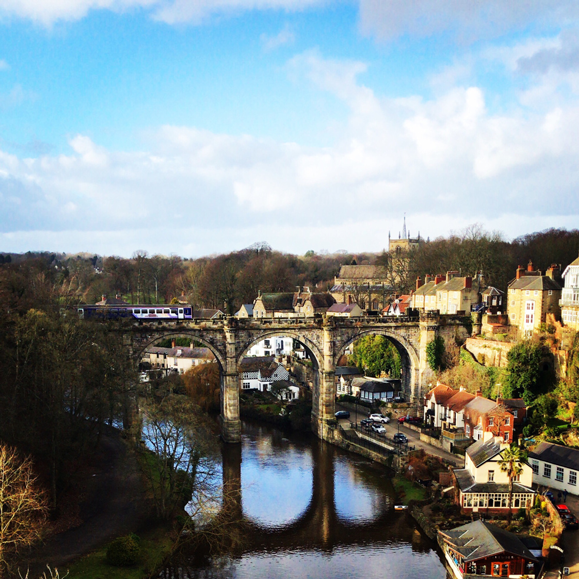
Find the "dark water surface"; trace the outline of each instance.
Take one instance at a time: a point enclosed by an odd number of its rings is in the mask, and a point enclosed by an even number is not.
[[[342,578],[445,579],[446,572],[432,541],[419,533],[413,520],[406,512],[393,511],[394,497],[392,485],[384,467],[320,441],[316,437],[288,435],[268,426],[244,423],[242,444],[224,447],[222,475],[225,488],[233,484],[235,505],[246,524],[243,546],[230,555],[210,562],[190,556],[175,561],[164,577],[200,579],[219,578],[285,578]]]

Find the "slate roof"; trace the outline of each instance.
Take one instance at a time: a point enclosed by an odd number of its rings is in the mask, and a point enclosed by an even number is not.
[[[263,304],[266,310],[274,310],[279,311],[281,310],[294,311],[294,292],[282,292],[280,293],[265,293],[260,296]]]
[[[559,291],[563,288],[555,281],[547,276],[524,276],[519,279],[515,279],[509,284],[508,288],[518,290],[541,290],[539,291],[552,290]]]
[[[242,359],[241,364],[241,370],[244,372],[255,372],[261,370],[268,369],[272,364],[275,360],[273,356],[269,356],[265,357],[247,357]]]
[[[342,265],[339,274],[339,279],[344,280],[363,280],[367,279],[384,280],[388,279],[388,271],[384,266],[370,265]]]
[[[546,442],[541,442],[534,450],[528,454],[529,458],[534,458],[545,462],[574,470],[579,470],[579,450],[574,448],[567,447]]]
[[[414,295],[428,295],[430,291],[431,290],[436,287],[434,280],[424,284],[414,292]]]
[[[363,391],[373,393],[389,392],[393,392],[395,389],[394,385],[391,383],[377,381],[371,380],[366,380],[360,387],[360,391]]]
[[[476,468],[501,453],[501,445],[494,436],[488,440],[481,439],[474,443],[466,449],[466,452]]]
[[[526,408],[526,405],[524,399],[520,398],[516,398],[518,399],[502,399],[502,404],[509,408]]]
[[[447,291],[459,291],[465,289],[471,289],[474,291],[478,291],[479,282],[473,279],[471,288],[465,288],[465,277],[454,277],[447,282],[444,282],[438,285],[438,290]]]
[[[351,304],[335,303],[330,307],[329,307],[327,311],[331,313],[351,313],[354,309],[357,304],[353,303]]]
[[[488,286],[482,293],[482,295],[491,295],[489,296],[498,295],[503,295],[504,293],[503,291],[492,286]]]
[[[199,347],[192,348],[188,347],[182,347],[166,348],[154,346],[147,348],[146,352],[159,355],[164,354],[168,357],[174,357],[196,359],[213,359],[214,355],[209,348]]]
[[[241,309],[245,308],[246,311],[249,317],[253,316],[253,304],[243,304],[239,311],[241,311]]]
[[[222,311],[218,309],[203,308],[205,309],[197,309],[192,311],[192,317],[195,319],[212,319],[221,315],[224,315]]]
[[[539,562],[516,535],[484,521],[478,520],[447,531],[439,531],[443,538],[458,552],[463,556],[465,562],[475,561],[505,552],[518,556],[533,562]]]
[[[467,469],[454,469],[453,472],[462,493],[479,493],[483,494],[494,493],[509,493],[509,483],[497,483],[493,482],[477,483],[475,481]],[[513,482],[513,493],[530,493],[535,494],[535,491],[517,482]]]
[[[309,295],[305,300],[309,299],[312,305],[315,310],[320,310],[329,308],[337,302],[334,297],[329,293],[314,293]]]
[[[335,370],[335,375],[338,376],[343,376],[360,375],[361,373],[357,367],[351,366],[338,366]]]

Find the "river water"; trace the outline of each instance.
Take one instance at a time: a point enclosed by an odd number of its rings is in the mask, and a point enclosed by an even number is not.
[[[289,435],[271,427],[245,422],[243,426],[242,445],[226,445],[223,452],[222,472],[224,487],[234,488],[234,507],[244,521],[244,540],[241,547],[225,556],[213,559],[189,555],[174,561],[162,576],[184,579],[243,579],[344,578],[385,579],[445,579],[447,575],[434,543],[419,532],[412,518],[406,512],[394,511],[393,487],[384,467],[306,435]]]

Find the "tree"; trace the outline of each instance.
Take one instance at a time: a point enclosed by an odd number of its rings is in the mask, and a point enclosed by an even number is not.
[[[203,502],[208,500],[212,494],[211,489],[215,486],[212,482],[215,474],[215,461],[211,459],[216,452],[216,439],[210,432],[198,406],[186,397],[173,394],[165,397],[160,403],[149,401],[143,409],[142,437],[146,445],[154,454],[149,461],[149,468],[145,469],[158,517],[162,519],[169,519],[178,508],[182,508],[192,500],[195,491],[194,511],[206,512]]]
[[[361,338],[355,342],[353,353],[351,357],[350,362],[357,366],[362,372],[369,376],[380,376],[385,374],[392,378],[400,378],[401,372],[401,358],[399,352],[388,338],[378,335],[370,335]]]
[[[440,371],[443,367],[443,360],[445,352],[445,347],[444,340],[441,336],[437,336],[428,343],[426,348],[427,360],[429,367],[434,371]]]
[[[199,406],[203,411],[208,412],[218,413],[220,409],[220,370],[217,362],[214,362],[191,367],[182,377],[186,392],[193,402]]]
[[[530,405],[543,390],[541,367],[543,356],[543,351],[540,345],[527,341],[523,341],[512,348],[508,353],[507,374],[503,387],[503,398],[513,398],[522,397],[527,405]]]
[[[501,456],[498,462],[501,471],[506,473],[509,480],[508,514],[508,520],[510,524],[512,517],[512,510],[511,512],[513,490],[514,480],[522,473],[523,469],[524,454],[518,446],[513,445],[502,451]]]
[[[21,458],[15,448],[0,444],[0,577],[7,566],[7,552],[16,550],[20,547],[30,545],[40,538],[47,512],[47,506],[45,496],[39,485],[34,472],[32,460],[28,458]]]

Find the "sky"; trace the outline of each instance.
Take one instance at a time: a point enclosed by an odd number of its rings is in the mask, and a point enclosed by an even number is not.
[[[553,227],[569,229],[579,227],[579,2],[573,0],[197,0],[0,0],[0,252],[55,251],[130,256],[137,250],[194,257],[239,250],[261,240],[286,253],[387,250],[389,233],[398,238],[405,218],[410,235],[433,239],[478,223],[487,231],[501,231],[507,239]]]

